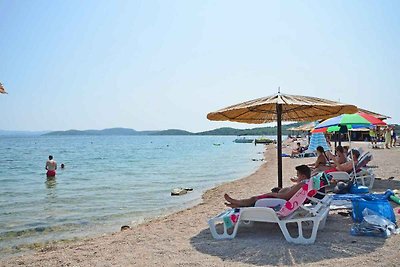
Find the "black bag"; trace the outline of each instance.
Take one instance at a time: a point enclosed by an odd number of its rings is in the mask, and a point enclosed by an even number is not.
[[[353,181],[351,180],[347,182],[339,181],[336,185],[333,190],[334,193],[339,194],[346,194],[350,192],[350,189],[353,185]]]

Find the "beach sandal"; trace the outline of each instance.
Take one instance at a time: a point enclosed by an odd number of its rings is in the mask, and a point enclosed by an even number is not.
[[[350,216],[350,212],[338,212],[339,215],[347,217]]]

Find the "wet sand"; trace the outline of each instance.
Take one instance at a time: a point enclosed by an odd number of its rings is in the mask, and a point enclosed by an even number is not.
[[[267,266],[271,265],[344,266],[397,266],[400,260],[400,234],[386,239],[371,237],[354,237],[349,233],[352,222],[351,218],[338,215],[336,211],[331,211],[324,229],[318,232],[317,241],[312,245],[296,245],[288,243],[284,238],[277,225],[260,223],[251,228],[241,228],[234,240],[217,241],[213,239],[208,228],[207,220],[225,209],[223,195],[228,192],[234,197],[246,197],[267,192],[277,185],[276,148],[272,145],[266,146],[265,157],[266,161],[256,172],[245,178],[221,185],[204,193],[202,203],[188,209],[138,225],[129,230],[99,237],[64,243],[59,243],[41,248],[37,252],[0,260],[0,266],[179,266]],[[370,164],[379,180],[375,181],[373,192],[382,192],[388,188],[400,190],[400,148],[371,150],[375,158]],[[290,185],[289,177],[295,176],[295,166],[305,163],[312,163],[316,158],[307,158],[297,159],[283,158],[284,186]],[[364,150],[369,150],[366,143],[353,143],[353,146],[362,146]],[[393,203],[396,212],[400,207]],[[289,153],[290,148],[286,148],[283,153]]]

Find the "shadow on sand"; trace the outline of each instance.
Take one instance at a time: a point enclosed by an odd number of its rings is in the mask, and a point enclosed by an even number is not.
[[[383,192],[387,190],[387,189],[391,189],[393,190],[395,189],[400,190],[400,181],[396,180],[382,179],[376,179],[374,183],[373,190],[371,191],[378,192]]]
[[[245,264],[252,264],[260,266],[265,265],[293,265],[311,263],[317,263],[321,261],[332,259],[341,259],[353,257],[363,254],[368,254],[382,247],[386,239],[374,237],[358,237],[350,235],[350,229],[353,223],[351,217],[345,217],[331,212],[327,220],[325,228],[319,231],[315,243],[311,245],[296,245],[287,242],[276,224],[266,223],[255,223],[253,227],[240,227],[236,238],[232,240],[216,240],[212,238],[209,229],[205,229],[191,239],[191,243],[194,248],[202,253],[218,257],[225,261],[237,262]],[[388,189],[400,189],[400,181],[396,180],[391,180],[383,179],[375,181],[373,191],[378,192],[383,192]],[[400,207],[396,204],[392,203],[392,207]]]
[[[246,264],[252,264],[260,266],[265,265],[293,265],[309,263],[316,263],[327,259],[352,257],[362,254],[368,254],[384,245],[385,239],[381,238],[367,237],[356,237],[350,235],[350,229],[353,222],[350,217],[346,217],[336,214],[330,214],[327,221],[324,229],[318,232],[317,239],[315,243],[311,245],[296,245],[287,242],[276,224],[266,223],[255,223],[253,227],[246,227],[240,228],[235,239],[231,240],[216,240],[212,238],[209,229],[205,229],[191,239],[192,246],[201,253],[219,257],[224,261],[238,262]]]

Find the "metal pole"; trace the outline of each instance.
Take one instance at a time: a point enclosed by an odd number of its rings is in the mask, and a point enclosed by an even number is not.
[[[282,174],[282,122],[281,124],[282,118],[282,105],[280,104],[276,104],[277,118],[277,147],[278,167],[278,187],[283,187]]]
[[[357,180],[356,168],[354,162],[353,151],[351,147],[351,140],[350,131],[348,131],[349,148],[350,150],[351,158],[353,162],[353,169],[354,177],[353,181],[357,182],[355,181],[357,181],[356,178]]]

